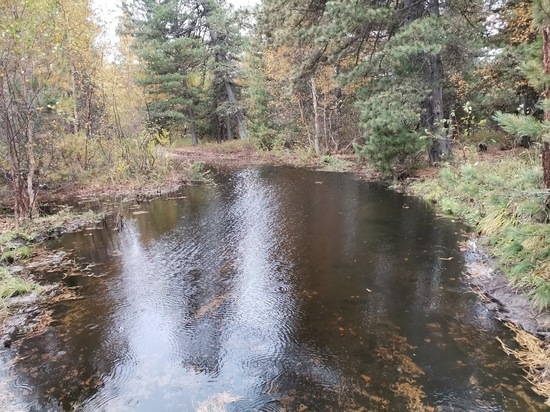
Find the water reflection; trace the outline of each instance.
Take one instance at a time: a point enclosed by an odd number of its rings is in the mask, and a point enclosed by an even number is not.
[[[91,275],[71,276],[64,280],[79,289],[82,299],[58,302],[50,308],[53,321],[43,334],[22,340],[15,371],[33,392],[19,391],[33,410],[181,411],[193,410],[210,397],[226,392],[239,399],[227,406],[231,410],[420,410],[431,406],[441,410],[543,410],[541,400],[535,397],[522,379],[520,370],[503,354],[493,336],[508,336],[478,305],[459,280],[463,261],[457,250],[460,226],[437,219],[424,205],[376,186],[354,180],[351,176],[282,168],[252,168],[218,175],[218,185],[189,187],[170,199],[158,200],[126,211],[126,228],[119,234],[106,228],[67,235],[51,247],[72,248],[75,259],[93,265]]]

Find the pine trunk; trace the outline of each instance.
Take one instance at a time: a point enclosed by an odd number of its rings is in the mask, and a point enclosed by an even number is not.
[[[248,134],[245,122],[244,117],[240,109],[236,113],[237,124],[238,128],[239,136],[242,139],[248,139]],[[229,102],[236,105],[238,102],[234,93],[232,87],[230,83],[227,79],[224,79],[225,86]]]
[[[434,164],[438,163],[441,159],[452,155],[452,148],[451,141],[445,137],[444,129],[442,124],[444,116],[443,111],[443,95],[442,91],[443,71],[443,66],[440,54],[426,54],[424,57],[424,77],[431,91],[429,99],[426,103],[426,125],[434,136],[432,146],[430,149],[430,162]],[[433,17],[440,17],[440,4],[439,0],[430,0],[428,8],[429,15]]]
[[[231,129],[230,116],[228,115],[226,115],[226,125],[225,123],[226,128],[227,140],[229,141],[233,140]]]
[[[190,129],[192,140],[192,144],[193,146],[197,146],[198,144],[198,139],[196,134],[195,125],[192,110],[190,114],[191,119],[190,124]]]
[[[321,156],[320,141],[320,128],[318,110],[317,100],[317,96],[314,77],[312,75],[311,80],[311,86],[313,102],[314,116],[314,136],[313,140],[314,144],[314,148],[317,156]]]
[[[191,104],[188,104],[186,108],[189,119],[189,126],[191,134],[192,139],[192,143],[193,147],[198,145],[198,141],[195,128],[195,124],[194,113],[193,108]],[[183,83],[184,95],[187,100],[190,98],[187,83],[184,79]]]
[[[543,142],[542,157],[542,162],[544,182],[544,187],[550,190],[550,143],[546,141]],[[543,27],[543,56],[544,72],[548,77],[550,74],[550,26]],[[550,85],[547,85],[545,91],[545,99],[550,102]],[[550,110],[545,110],[545,120],[550,122]]]
[[[546,189],[550,189],[550,142],[543,142],[542,159],[543,171],[544,185]]]

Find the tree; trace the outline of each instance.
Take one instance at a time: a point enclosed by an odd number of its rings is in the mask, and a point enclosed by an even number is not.
[[[237,66],[236,62],[240,45],[238,28],[236,16],[229,7],[216,0],[199,0],[191,1],[171,0],[160,2],[148,0],[125,1],[125,10],[128,32],[135,36],[138,55],[145,64],[144,77],[140,80],[151,97],[148,107],[152,122],[159,127],[182,126],[190,128],[193,144],[197,144],[197,125],[204,124],[203,131],[211,133],[214,129],[219,130],[220,118],[225,117],[226,127],[230,135],[230,118],[234,118],[238,126],[238,131],[241,138],[247,138],[247,132],[243,113],[238,101],[238,95],[236,88]]]
[[[354,106],[355,100],[356,84],[342,85],[337,79],[355,59],[337,55],[337,51],[343,48],[340,43],[347,41],[341,38],[343,33],[328,30],[337,17],[330,14],[331,7],[337,7],[341,2],[312,1],[307,3],[297,1],[266,0],[256,12],[257,24],[253,33],[254,49],[251,54],[249,73],[255,91],[248,94],[250,109],[250,121],[258,131],[262,129],[257,114],[264,116],[269,112],[270,119],[268,133],[289,144],[304,144],[318,153],[337,152],[344,146],[349,148],[358,135],[357,110]],[[261,108],[267,95],[272,96],[267,112]],[[348,38],[354,38],[354,28],[349,27]]]
[[[544,92],[545,102],[545,107],[544,118],[545,122],[550,123],[550,2],[547,0],[533,0],[533,14],[535,22],[542,32],[543,42],[543,66],[546,83]],[[547,189],[550,189],[550,133],[546,132],[543,136],[542,160],[544,185]]]
[[[315,111],[314,98],[317,94],[319,107],[322,99],[324,109],[330,108],[337,119],[347,112],[346,119],[357,119],[357,108],[364,135],[363,144],[354,145],[360,156],[368,155],[380,169],[399,174],[410,167],[422,147],[430,146],[431,161],[436,162],[443,156],[450,154],[450,141],[446,138],[443,123],[454,104],[453,93],[444,93],[444,86],[453,87],[444,70],[445,65],[461,67],[464,61],[473,59],[472,50],[477,48],[474,39],[480,38],[483,32],[479,23],[483,14],[482,1],[453,0],[442,3],[437,0],[414,0],[382,2],[378,1],[338,0],[334,1],[314,0],[306,4],[296,1],[267,0],[258,18],[268,49],[287,47],[298,49],[291,78],[296,97],[310,96],[299,106],[312,108],[306,114],[313,126],[319,126],[319,110]],[[312,86],[321,83],[317,80],[328,70],[332,70],[330,77],[332,84],[322,93],[312,93]]]
[[[536,77],[534,81],[536,85],[543,78],[542,82],[544,101],[544,118],[540,123],[535,117],[522,115],[508,114],[496,112],[495,119],[506,131],[519,137],[524,136],[529,136],[542,142],[542,156],[543,184],[546,189],[550,189],[550,2],[547,0],[534,0],[532,4],[533,19],[542,34],[542,66],[539,61],[538,66],[543,72],[528,70],[527,75],[532,77],[534,73]],[[528,64],[527,69],[533,69]]]
[[[0,4],[0,29],[2,36],[0,43],[0,126],[3,143],[7,150],[14,200],[14,214],[17,223],[20,217],[33,218],[36,214],[36,201],[37,189],[35,183],[35,176],[38,172],[38,165],[36,155],[38,120],[41,116],[41,111],[52,110],[52,106],[42,106],[45,97],[58,62],[61,57],[61,50],[65,34],[64,29],[51,24],[58,16],[59,10],[57,2],[52,0],[10,0]]]

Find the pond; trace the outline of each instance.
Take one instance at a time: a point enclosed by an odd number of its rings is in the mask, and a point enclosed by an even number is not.
[[[289,168],[257,167],[213,173],[215,184],[185,187],[175,195],[126,208],[123,231],[103,227],[67,234],[47,247],[66,250],[86,271],[71,273],[59,270],[44,275],[48,281],[59,280],[78,291],[78,299],[61,300],[48,307],[51,321],[41,334],[17,341],[17,356],[9,372],[17,376],[12,387],[28,410],[137,411],[192,411],[196,410],[261,411],[473,410],[495,411],[544,410],[543,400],[531,391],[514,359],[505,355],[495,337],[511,342],[511,336],[478,301],[461,276],[465,262],[458,243],[465,240],[464,226],[439,217],[424,203],[348,175]]]

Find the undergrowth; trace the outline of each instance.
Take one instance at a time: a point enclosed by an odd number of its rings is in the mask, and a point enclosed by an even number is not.
[[[490,251],[497,259],[499,266],[509,278],[513,286],[525,292],[531,299],[535,306],[541,310],[550,306],[550,214],[547,201],[549,194],[542,189],[542,171],[539,159],[526,152],[522,155],[498,160],[480,160],[456,166],[448,165],[442,169],[438,178],[433,180],[415,183],[412,188],[414,192],[435,203],[446,213],[463,218],[467,223],[475,227],[479,235],[486,239]]]

